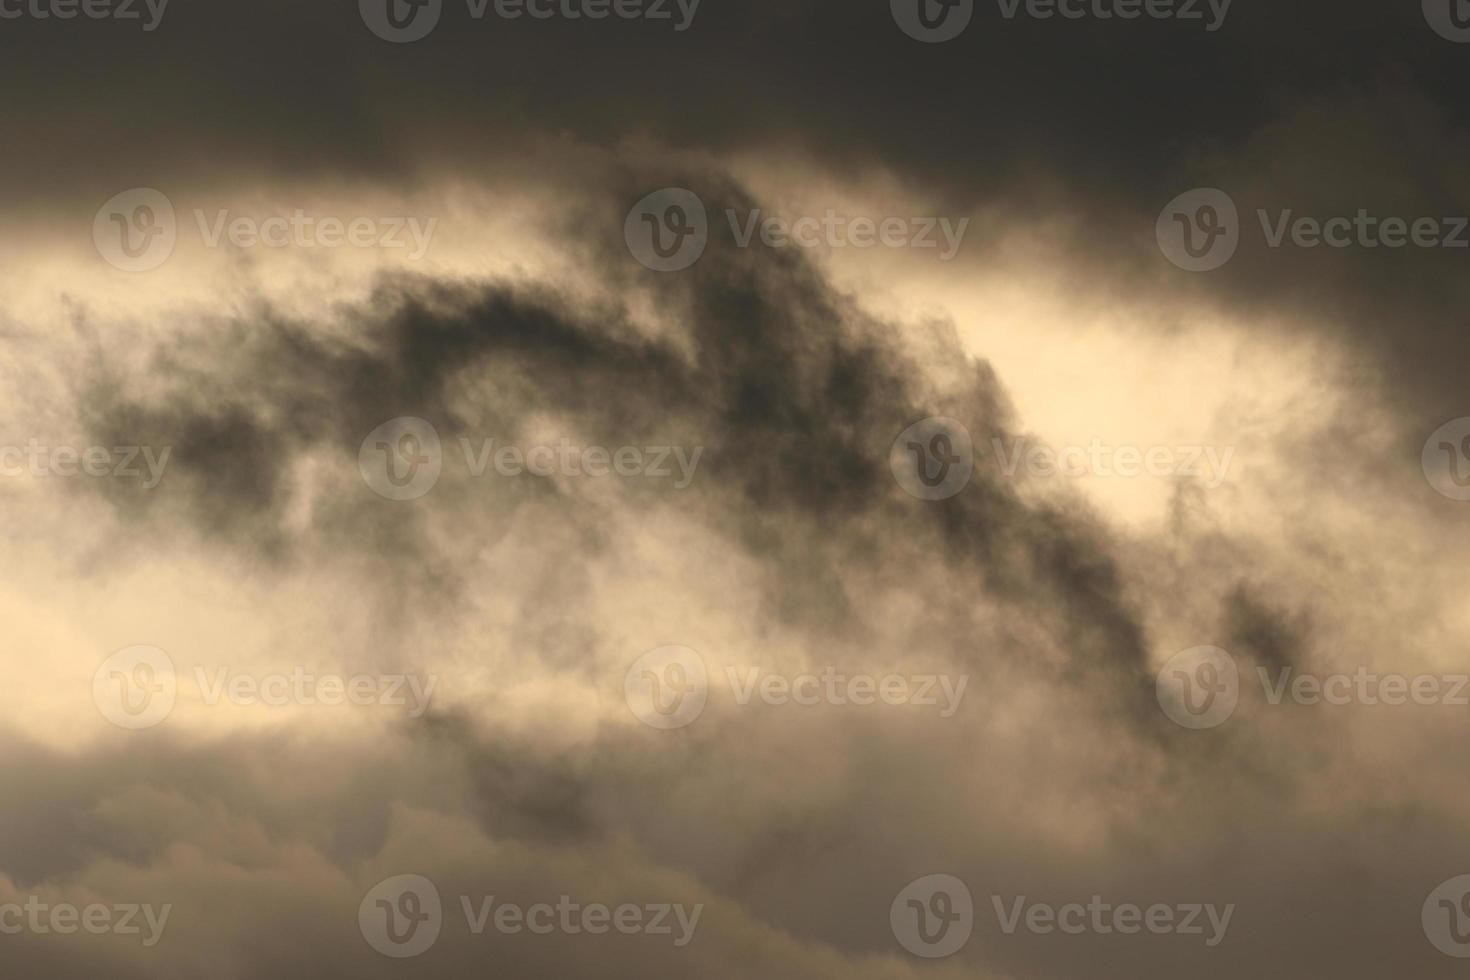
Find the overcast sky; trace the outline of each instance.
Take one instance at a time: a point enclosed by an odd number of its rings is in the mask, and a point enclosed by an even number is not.
[[[186,0],[0,0],[0,472],[5,752],[0,752],[0,974],[60,978],[468,977],[977,978],[992,980],[1459,977],[1470,936],[1470,790],[1461,776],[1470,694],[1464,554],[1470,546],[1470,175],[1470,4],[1248,0],[340,0],[327,4]]]

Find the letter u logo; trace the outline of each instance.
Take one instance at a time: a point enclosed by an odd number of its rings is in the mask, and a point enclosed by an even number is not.
[[[954,9],[959,6],[960,0],[916,0],[918,17],[921,25],[928,30],[936,30],[944,26]]]
[[[134,666],[130,677],[124,672],[119,670],[113,671],[111,676],[119,685],[119,705],[126,714],[132,716],[139,716],[148,709],[155,695],[163,691],[163,685],[155,682],[157,678],[153,665],[146,663],[139,663]],[[135,700],[132,694],[136,688],[140,698]]]
[[[698,231],[689,220],[686,210],[681,205],[672,205],[665,210],[661,220],[655,214],[643,214],[643,222],[649,226],[651,238],[651,246],[658,257],[668,259],[678,254],[687,239]],[[673,245],[666,245],[663,232],[666,227],[673,236]]]
[[[410,433],[405,433],[399,439],[396,447],[384,442],[377,442],[376,447],[384,454],[385,474],[387,479],[392,486],[400,488],[406,487],[413,483],[417,476],[420,466],[430,462],[430,457],[421,451],[422,447],[417,437]],[[403,459],[406,465],[401,473],[394,457]]]
[[[916,924],[921,939],[926,943],[932,945],[942,942],[953,924],[959,920],[960,916],[954,909],[952,896],[942,891],[936,891],[930,898],[927,907],[916,898],[908,899],[908,907],[914,911]],[[931,917],[934,925],[931,930]]]
[[[1199,663],[1192,675],[1186,670],[1175,670],[1173,676],[1181,682],[1184,706],[1192,715],[1203,716],[1213,708],[1219,695],[1227,692],[1228,686],[1222,682],[1219,668],[1214,662]],[[1197,704],[1194,694],[1196,685],[1203,694],[1202,701]]]
[[[955,453],[952,441],[947,433],[937,433],[929,442],[927,455],[923,443],[910,441],[906,446],[914,456],[919,478],[923,485],[930,488],[937,488],[943,485],[949,476],[952,466],[960,462],[962,457]],[[931,473],[927,458],[931,456],[937,465],[935,472]]]
[[[1218,239],[1226,233],[1218,211],[1213,205],[1203,205],[1197,211],[1192,219],[1184,213],[1176,213],[1173,218],[1181,226],[1183,247],[1191,258],[1199,259],[1209,255]],[[1196,238],[1196,229],[1203,235],[1203,244],[1198,244]]]
[[[121,213],[113,212],[109,217],[119,230],[121,252],[128,258],[140,258],[151,248],[153,239],[162,234],[163,230],[157,221],[154,211],[146,205],[141,205],[134,209],[131,218]],[[135,227],[141,237],[141,244],[133,245],[133,231]]]
[[[1450,935],[1457,944],[1470,944],[1470,928],[1466,927],[1466,922],[1470,917],[1470,892],[1456,902],[1446,899],[1441,899],[1438,906],[1447,913]]]
[[[411,941],[418,930],[419,926],[430,918],[429,914],[423,911],[421,900],[418,894],[412,891],[406,891],[399,897],[397,908],[387,899],[378,899],[375,905],[384,911],[386,935],[391,942],[401,945]]]
[[[691,690],[687,673],[683,664],[676,662],[666,665],[662,674],[652,670],[645,670],[642,675],[650,684],[651,700],[654,708],[660,715],[671,716],[678,712],[684,700],[685,695]],[[666,699],[664,694],[666,687],[669,695]]]
[[[397,30],[404,30],[410,27],[421,9],[427,5],[428,0],[386,0],[386,14],[389,25]]]
[[[1458,448],[1451,442],[1445,441],[1439,442],[1439,448],[1447,457],[1448,476],[1457,487],[1470,487],[1470,474],[1464,473],[1462,461],[1470,461],[1470,435],[1466,435],[1461,441]]]

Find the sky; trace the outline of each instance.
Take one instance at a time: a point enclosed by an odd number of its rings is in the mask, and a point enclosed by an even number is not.
[[[1459,977],[1470,954],[1470,794],[1459,747],[1470,713],[1463,549],[1470,548],[1469,279],[1470,3],[1222,0],[341,0],[325,4],[204,0],[0,0],[0,488],[6,705],[0,761],[0,973],[47,978],[707,977],[1034,980]]]

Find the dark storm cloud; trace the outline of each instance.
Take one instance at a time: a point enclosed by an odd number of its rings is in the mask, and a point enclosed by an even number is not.
[[[77,414],[92,443],[173,447],[158,489],[88,480],[54,492],[65,518],[96,546],[88,577],[111,588],[123,556],[193,556],[309,591],[397,657],[491,674],[481,715],[456,707],[352,741],[249,731],[215,741],[124,731],[68,754],[14,738],[0,775],[0,870],[19,891],[52,884],[179,904],[167,949],[145,961],[103,946],[0,937],[0,971],[22,976],[403,976],[400,965],[366,949],[353,916],[365,888],[389,874],[424,872],[454,892],[707,901],[706,933],[686,958],[634,943],[471,941],[460,928],[413,966],[427,975],[805,977],[1138,977],[1453,975],[1421,933],[1416,911],[1429,888],[1467,866],[1454,721],[1403,721],[1245,703],[1228,729],[1197,733],[1171,725],[1153,697],[1154,648],[1182,636],[1229,646],[1244,672],[1317,664],[1315,629],[1345,597],[1279,573],[1270,548],[1181,483],[1167,543],[1114,529],[1074,495],[1027,497],[986,448],[1024,430],[990,364],[967,353],[953,324],[876,318],[796,251],[734,248],[717,217],[706,257],[680,275],[654,276],[629,257],[620,232],[632,202],[662,184],[697,188],[713,214],[760,203],[720,174],[629,165],[611,178],[586,163],[587,183],[543,219],[577,263],[574,282],[385,274],[372,295],[316,320],[284,299],[168,312],[186,325],[142,357],[114,358],[107,329],[93,330],[94,358],[71,369]],[[1067,217],[1055,246],[1074,288],[1100,302],[1141,298],[1166,325],[1215,308],[1312,331],[1389,370],[1401,417],[1457,412],[1464,281],[1456,252],[1266,249],[1253,211],[1464,213],[1462,53],[1427,30],[1416,4],[1237,2],[1220,32],[1174,23],[1005,22],[986,4],[963,39],[931,47],[904,38],[883,2],[702,3],[695,24],[471,22],[453,2],[433,37],[400,47],[372,38],[353,5],[172,3],[156,32],[113,23],[0,21],[0,101],[0,126],[22,151],[0,160],[11,211],[82,230],[108,194],[142,183],[228,192],[320,182],[351,192],[426,188],[446,175],[504,174],[563,187],[581,161],[538,174],[548,136],[569,156],[647,135],[655,146],[723,154],[809,152],[826,179],[886,168],[958,214],[995,204],[1006,227]],[[619,708],[621,676],[602,676],[664,625],[627,627],[594,600],[627,570],[596,567],[618,535],[655,537],[663,521],[707,531],[683,581],[639,583],[697,627],[703,589],[739,624],[729,641],[866,668],[904,658],[973,676],[968,711],[945,725],[907,715],[712,705],[691,729],[670,733],[578,717],[582,685]],[[457,440],[517,436],[545,417],[607,446],[698,442],[706,455],[688,491],[632,481],[593,501],[553,481],[469,479]],[[1230,945],[996,934],[992,893],[1084,902],[1099,890],[1112,900],[1238,902]],[[984,927],[948,966],[898,959],[885,916],[904,882],[943,869],[970,883]],[[1224,270],[1192,276],[1167,265],[1151,240],[1157,210],[1180,189],[1222,186],[1256,232]],[[431,494],[408,504],[379,499],[357,474],[358,447],[380,422],[410,414],[433,421],[445,443],[446,473]],[[892,440],[912,422],[939,414],[963,420],[980,456],[965,492],[936,504],[905,496],[888,470]],[[511,704],[519,669],[558,693],[552,707]],[[466,664],[428,648],[429,625],[465,633]],[[493,550],[527,524],[542,561]],[[643,300],[673,329],[648,331]],[[137,593],[168,620],[170,597]],[[340,566],[364,585],[341,598]],[[100,498],[120,520],[92,522]]]
[[[173,447],[171,469],[158,489],[142,493],[105,481],[95,485],[157,535],[183,516],[202,534],[277,560],[295,550],[387,549],[406,561],[393,575],[442,589],[462,575],[415,530],[455,512],[541,501],[584,529],[588,547],[598,547],[594,516],[535,481],[499,481],[496,498],[472,495],[458,440],[512,431],[540,411],[574,419],[581,432],[607,446],[665,444],[673,431],[705,449],[702,478],[685,492],[643,487],[636,495],[697,516],[757,560],[769,574],[766,615],[821,635],[859,638],[871,627],[843,582],[841,569],[871,567],[899,589],[905,563],[929,559],[902,542],[921,541],[989,595],[1045,614],[1075,666],[1074,680],[1106,687],[1140,725],[1160,726],[1148,683],[1147,638],[1097,519],[1077,505],[1025,505],[987,456],[993,438],[1009,441],[1012,424],[1006,397],[988,365],[966,356],[949,328],[937,327],[938,361],[963,367],[959,389],[941,394],[923,379],[929,366],[906,351],[900,326],[873,318],[828,284],[812,262],[794,253],[735,247],[718,236],[704,259],[681,276],[653,277],[630,260],[620,237],[597,240],[587,253],[615,284],[637,269],[684,335],[660,342],[634,332],[627,310],[610,306],[574,308],[541,288],[403,278],[386,281],[367,305],[342,311],[352,337],[266,309],[251,321],[228,322],[160,352],[140,377],[96,379],[80,400],[95,441]],[[337,485],[312,516],[321,540],[290,525],[297,457],[319,451],[350,474],[364,436],[397,415],[423,417],[440,431],[447,475],[431,496],[404,506],[377,499],[360,479]],[[910,424],[935,414],[963,420],[982,456],[973,482],[960,497],[926,507],[900,493],[887,464],[892,441]],[[726,181],[699,183],[710,202],[751,203]],[[626,206],[621,186],[586,207],[610,215]],[[499,399],[489,417],[465,417],[481,398]]]
[[[1325,218],[1362,209],[1408,218],[1470,213],[1470,195],[1454,169],[1466,146],[1465,51],[1430,31],[1418,4],[1236,2],[1218,31],[1174,20],[1006,20],[995,3],[980,3],[969,31],[950,43],[926,46],[904,36],[884,3],[807,0],[776,6],[705,0],[688,31],[647,20],[476,20],[450,0],[435,32],[415,44],[387,44],[367,30],[355,6],[174,0],[156,31],[108,21],[9,20],[0,33],[0,85],[15,96],[0,102],[0,121],[11,144],[27,148],[0,161],[10,214],[56,228],[86,228],[99,202],[127,186],[159,186],[171,193],[243,194],[286,181],[413,191],[446,173],[534,177],[547,139],[614,148],[635,137],[676,150],[751,154],[770,149],[807,155],[828,178],[892,172],[947,214],[988,213],[972,237],[973,254],[996,261],[1005,229],[1047,228],[1052,257],[1094,302],[1129,301],[1143,288],[1179,302],[1156,313],[1169,324],[1201,302],[1253,317],[1271,311],[1306,329],[1332,329],[1385,368],[1411,427],[1461,414],[1455,373],[1465,292],[1460,250],[1268,249],[1255,214],[1257,207]],[[1195,186],[1218,186],[1236,197],[1246,240],[1233,264],[1200,280],[1168,266],[1153,243],[1153,221],[1173,195]]]
[[[563,133],[610,146],[641,132],[675,147],[749,151],[764,146],[810,148],[838,172],[880,163],[943,193],[958,207],[1001,198],[1018,208],[1142,206],[1201,148],[1236,145],[1276,117],[1282,102],[1326,95],[1396,70],[1459,119],[1460,52],[1429,31],[1416,4],[1306,2],[1287,6],[1238,0],[1218,32],[1172,20],[1006,20],[995,3],[980,3],[970,31],[946,45],[915,44],[897,28],[886,3],[803,0],[778,6],[705,0],[687,31],[645,20],[471,20],[463,2],[447,2],[437,30],[416,44],[388,45],[367,31],[353,2],[306,6],[275,1],[243,7],[218,0],[173,0],[158,30],[146,33],[116,22],[7,20],[0,78],[10,93],[1,117],[11,138],[29,149],[5,162],[13,201],[86,189],[86,175],[130,185],[188,178],[209,160],[207,180],[314,174],[412,179],[416,160],[445,157],[467,168],[485,159],[513,158],[528,132]],[[88,158],[108,160],[107,174],[79,165]]]

